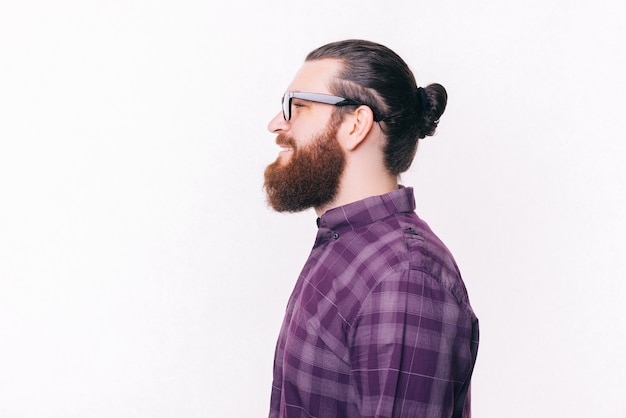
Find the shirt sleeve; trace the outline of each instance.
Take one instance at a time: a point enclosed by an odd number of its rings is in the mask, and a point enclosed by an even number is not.
[[[433,278],[418,270],[392,274],[383,280],[370,292],[354,322],[351,332],[350,357],[353,378],[357,391],[355,402],[361,417],[467,417],[469,399],[467,395],[473,365],[472,356],[472,345],[473,323],[463,306]]]

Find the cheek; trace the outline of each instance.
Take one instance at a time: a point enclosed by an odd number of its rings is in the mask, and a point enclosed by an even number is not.
[[[313,142],[318,137],[326,131],[328,125],[325,118],[315,118],[311,117],[304,120],[300,120],[293,124],[290,130],[289,135],[293,140],[295,144],[295,148],[302,148]]]

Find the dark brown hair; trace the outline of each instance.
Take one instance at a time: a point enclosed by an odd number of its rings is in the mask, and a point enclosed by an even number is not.
[[[334,94],[366,104],[371,108],[387,139],[384,151],[386,168],[393,174],[397,175],[405,171],[410,167],[417,149],[418,139],[433,135],[447,102],[447,92],[441,84],[431,84],[422,89],[417,87],[414,75],[402,58],[385,46],[369,41],[352,39],[330,43],[314,50],[307,55],[306,61],[325,59],[336,59],[343,63],[343,68],[334,82],[329,87]],[[347,107],[338,107],[337,112],[347,112]]]

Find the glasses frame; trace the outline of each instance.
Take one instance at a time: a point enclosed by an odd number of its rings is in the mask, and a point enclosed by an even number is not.
[[[328,104],[336,106],[360,106],[365,104],[343,97],[320,93],[286,91],[282,98],[282,109],[284,120],[289,122],[291,119],[291,111],[292,99],[299,99],[319,103]]]

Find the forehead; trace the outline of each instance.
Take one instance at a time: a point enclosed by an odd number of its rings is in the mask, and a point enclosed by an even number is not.
[[[305,62],[295,76],[288,88],[289,91],[311,92],[322,93],[330,93],[329,88],[330,83],[335,77],[341,69],[342,65],[340,61],[333,59],[324,59],[320,60],[310,61]]]

